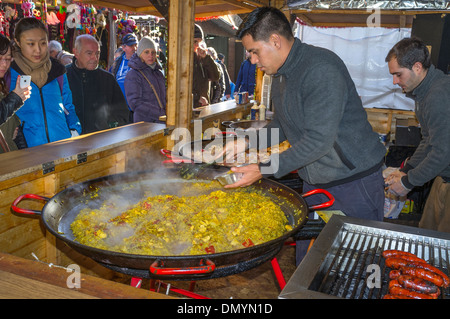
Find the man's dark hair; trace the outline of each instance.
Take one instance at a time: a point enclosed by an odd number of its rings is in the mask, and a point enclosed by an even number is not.
[[[396,58],[399,65],[401,67],[407,68],[411,70],[413,66],[416,62],[420,62],[425,69],[428,69],[431,65],[431,58],[428,49],[423,41],[416,37],[412,37],[410,38],[405,38],[400,41],[391,49],[386,57],[385,62],[389,62],[394,58]]]
[[[262,7],[254,10],[243,20],[236,34],[237,38],[241,39],[246,35],[251,35],[254,41],[267,41],[271,34],[276,33],[290,40],[294,37],[290,23],[286,16],[278,9],[271,7]]]

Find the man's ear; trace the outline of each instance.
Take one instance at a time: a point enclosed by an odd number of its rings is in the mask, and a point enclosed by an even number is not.
[[[269,39],[271,43],[276,47],[274,48],[280,49],[281,47],[281,39],[279,35],[275,33],[273,33],[270,37]]]
[[[421,62],[418,62],[414,63],[414,64],[412,68],[414,70],[417,72],[419,72],[423,70],[423,66]]]

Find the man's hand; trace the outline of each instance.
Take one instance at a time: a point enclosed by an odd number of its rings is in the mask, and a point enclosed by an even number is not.
[[[400,171],[395,171],[389,175],[385,180],[385,182],[388,186],[390,192],[396,195],[401,196],[405,196],[412,190],[407,188],[402,184],[401,179],[402,177],[406,175],[406,174]]]
[[[251,164],[247,165],[238,167],[232,167],[231,170],[235,173],[239,173],[243,174],[242,178],[237,181],[236,183],[224,186],[226,188],[233,188],[250,186],[251,185],[262,178],[262,175],[259,168],[258,164]]]
[[[204,59],[206,57],[207,53],[207,48],[205,43],[203,42],[201,42],[198,47],[197,46],[196,52],[200,59]]]

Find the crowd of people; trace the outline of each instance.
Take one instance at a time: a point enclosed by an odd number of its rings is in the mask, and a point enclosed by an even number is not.
[[[115,59],[109,70],[99,68],[100,44],[96,38],[88,34],[78,35],[74,42],[72,53],[64,51],[61,44],[56,40],[48,41],[48,30],[41,20],[31,17],[24,17],[16,23],[13,39],[0,35],[0,135],[1,153],[39,145],[140,121],[156,123],[164,123],[159,119],[166,114],[166,78],[158,58],[158,44],[150,37],[146,36],[139,39],[132,32],[123,36],[120,46],[115,53]],[[202,29],[197,24],[194,43],[195,55],[193,96],[197,98],[193,106],[202,106],[232,98],[231,82],[224,60],[223,54],[218,55],[214,48],[206,48]],[[31,80],[21,88],[21,79],[25,76],[31,76]]]

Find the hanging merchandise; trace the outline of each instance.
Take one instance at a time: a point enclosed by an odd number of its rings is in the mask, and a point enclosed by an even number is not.
[[[23,11],[24,17],[32,17],[33,13],[33,9],[35,9],[35,4],[31,1],[30,1],[27,0],[22,2],[21,7]]]
[[[40,11],[42,22],[45,24],[47,24],[47,4],[46,0],[42,0],[41,3],[41,13]]]
[[[64,33],[65,27],[65,23],[67,15],[66,8],[65,6],[60,6],[58,11],[56,14],[56,16],[60,23],[60,39],[62,44],[64,45],[65,41]]]
[[[10,6],[6,6],[4,10],[4,18],[2,24],[3,22],[3,31],[5,36],[9,38],[10,38],[10,21],[16,17],[17,13],[17,11],[11,7]]]
[[[61,22],[60,21],[57,16],[57,14],[53,11],[49,12],[48,11],[46,17],[47,21],[47,24],[52,25],[57,25]]]
[[[120,21],[117,25],[118,30],[117,32],[121,37],[126,34],[131,33],[135,33],[138,31],[136,23],[134,19],[126,19],[124,18],[120,20]]]

